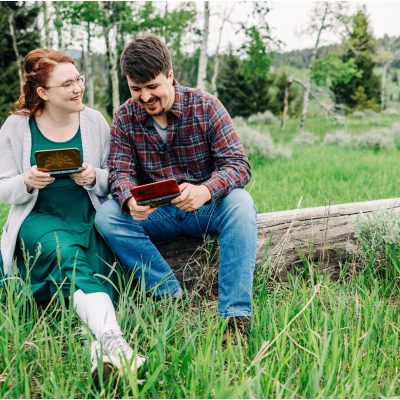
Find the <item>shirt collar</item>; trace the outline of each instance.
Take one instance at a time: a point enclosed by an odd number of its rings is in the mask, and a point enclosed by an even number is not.
[[[168,112],[174,114],[179,120],[183,116],[183,110],[184,104],[183,106],[184,92],[183,88],[174,78],[173,84],[175,88],[175,97],[174,102],[171,108]],[[149,115],[140,104],[137,103],[132,100],[135,108],[135,113],[136,119],[140,122],[142,122],[149,117]]]
[[[175,97],[174,102],[170,110],[168,111],[175,115],[180,120],[183,114],[184,101],[184,94],[183,87],[174,79],[173,83],[175,88]]]

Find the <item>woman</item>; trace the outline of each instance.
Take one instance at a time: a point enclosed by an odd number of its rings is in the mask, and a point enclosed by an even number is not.
[[[1,253],[6,274],[11,272],[12,263],[15,255],[20,273],[30,284],[35,298],[38,302],[47,302],[58,292],[71,299],[81,320],[86,323],[97,339],[92,345],[92,372],[97,374],[97,363],[99,356],[108,367],[115,367],[122,372],[125,368],[138,369],[145,360],[141,356],[134,357],[134,352],[122,336],[110,295],[110,285],[97,276],[110,276],[110,269],[105,261],[111,260],[110,252],[93,224],[95,211],[108,194],[106,161],[109,149],[109,127],[104,118],[100,113],[83,105],[84,75],[78,72],[71,57],[62,52],[48,49],[35,49],[28,53],[24,60],[25,80],[22,93],[11,116],[7,119],[0,131],[0,146],[2,153],[0,160],[0,201],[12,204],[1,240]],[[35,151],[78,147],[81,155],[82,172],[56,178],[36,168]]]

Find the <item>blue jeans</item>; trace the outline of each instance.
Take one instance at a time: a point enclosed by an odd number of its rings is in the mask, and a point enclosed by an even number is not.
[[[203,238],[207,234],[218,234],[219,249],[218,304],[218,312],[222,317],[250,316],[252,312],[251,304],[253,276],[256,256],[257,236],[256,209],[250,195],[243,189],[234,189],[225,197],[202,207],[193,212],[185,212],[172,205],[161,206],[144,221],[136,221],[129,215],[122,212],[118,202],[114,199],[105,202],[97,212],[95,221],[107,242],[128,270],[133,270],[138,279],[143,278],[147,290],[154,290],[156,296],[179,294],[182,289],[171,268],[156,248],[154,242],[165,240],[184,235]]]

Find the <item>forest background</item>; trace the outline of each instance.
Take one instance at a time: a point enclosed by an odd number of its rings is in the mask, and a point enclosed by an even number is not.
[[[272,211],[387,198],[399,196],[398,164],[400,145],[400,35],[375,38],[367,9],[359,2],[315,2],[304,30],[313,43],[310,48],[283,52],[281,40],[270,30],[270,17],[274,2],[249,2],[242,22],[233,22],[233,13],[241,10],[242,2],[43,2],[12,2],[0,2],[0,125],[7,118],[19,94],[23,79],[22,62],[24,55],[34,47],[51,47],[66,51],[75,57],[78,67],[87,76],[85,103],[103,112],[109,123],[118,106],[129,97],[125,77],[121,75],[118,63],[123,47],[140,32],[154,32],[165,40],[172,53],[175,76],[181,84],[202,88],[218,96],[231,114],[252,166],[253,178],[248,186],[260,213]],[[303,268],[283,282],[271,282],[271,264],[258,265],[254,286],[254,313],[248,343],[221,345],[222,329],[218,328],[215,298],[209,294],[210,282],[205,279],[180,302],[166,301],[155,303],[134,287],[127,274],[120,274],[118,316],[125,333],[129,332],[139,352],[148,356],[148,363],[139,375],[142,383],[134,376],[95,384],[90,375],[90,356],[87,345],[88,334],[81,330],[72,310],[59,297],[44,310],[37,307],[27,285],[16,278],[0,289],[0,398],[118,398],[127,397],[148,398],[257,398],[262,397],[353,398],[398,397],[400,393],[400,313],[398,305],[400,290],[400,218],[392,213],[381,213],[366,221],[362,221],[355,226],[357,244],[352,262],[339,265],[339,280],[319,273],[314,260],[303,254]],[[0,207],[0,226],[4,225],[9,207],[3,203]],[[326,35],[336,36],[336,44],[324,46]],[[229,38],[233,45],[225,46],[227,28],[236,33]],[[210,20],[219,25],[210,30]]]
[[[87,80],[86,104],[99,108],[110,117],[117,107],[129,97],[126,81],[118,66],[121,52],[130,39],[143,32],[152,32],[161,36],[170,48],[173,58],[175,75],[182,84],[193,87],[197,86],[219,96],[232,116],[246,117],[269,110],[276,116],[306,118],[310,99],[319,104],[323,112],[345,114],[358,110],[368,109],[378,111],[388,108],[390,102],[399,100],[400,93],[389,89],[398,81],[400,37],[385,36],[377,40],[370,25],[366,8],[359,4],[358,11],[351,2],[316,3],[303,33],[314,41],[314,48],[281,53],[281,40],[271,34],[268,19],[273,3],[263,2],[247,2],[243,22],[233,22],[232,15],[243,7],[243,2],[221,3],[205,2],[200,6],[192,2],[77,2],[58,1],[54,2],[0,2],[2,34],[0,44],[1,87],[0,123],[7,115],[18,94],[22,79],[22,58],[33,47],[50,47],[65,50],[75,57],[81,70],[85,72]],[[324,38],[333,34],[337,37],[336,45],[322,46]],[[219,24],[216,38],[210,29],[210,17]],[[227,41],[224,34],[228,27],[235,32],[235,37]],[[214,50],[211,55],[209,50],[211,40]],[[236,42],[237,37],[244,41],[238,46]],[[96,51],[99,47],[106,50],[102,53]]]

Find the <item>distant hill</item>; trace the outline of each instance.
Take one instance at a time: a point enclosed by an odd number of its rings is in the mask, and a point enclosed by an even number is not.
[[[312,49],[304,49],[302,50],[297,50],[281,53],[275,53],[272,61],[272,65],[277,68],[283,65],[289,65],[298,68],[308,68],[312,53]],[[387,48],[389,41],[394,40],[394,48],[400,51],[400,37],[390,37],[386,35],[382,38],[377,39],[377,44],[378,48],[380,47]],[[336,45],[322,46],[318,50],[319,57],[323,57],[327,55],[338,51],[340,46],[339,44],[334,44]],[[392,68],[400,68],[400,59],[392,64]]]

